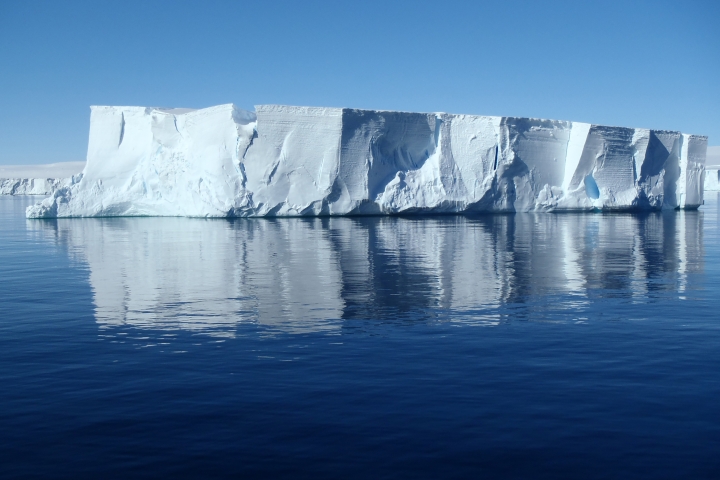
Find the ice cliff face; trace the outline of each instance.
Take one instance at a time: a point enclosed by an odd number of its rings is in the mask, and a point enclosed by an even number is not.
[[[694,208],[702,204],[707,138],[675,132],[591,125],[584,123],[537,119],[264,105],[252,113],[228,104],[199,110],[164,109],[136,107],[92,107],[88,160],[81,179],[27,210],[28,217],[117,216],[148,215],[171,216],[279,216],[470,212],[612,210]]]

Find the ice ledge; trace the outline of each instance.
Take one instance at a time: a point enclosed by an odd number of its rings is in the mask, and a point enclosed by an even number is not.
[[[198,110],[137,107],[92,107],[87,163],[81,178],[54,192],[49,199],[28,208],[27,217],[144,216],[294,216],[487,212],[616,210],[653,210],[665,208],[696,208],[702,204],[707,138],[678,132],[593,125],[585,123],[539,119],[272,105],[257,106],[255,114],[229,104]]]

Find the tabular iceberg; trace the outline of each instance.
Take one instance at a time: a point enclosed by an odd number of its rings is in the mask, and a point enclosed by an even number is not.
[[[228,104],[198,110],[100,106],[92,107],[87,163],[82,175],[41,203],[28,208],[27,217],[120,216],[195,216],[208,217],[353,215],[374,214],[612,210],[695,208],[702,204],[707,137],[668,131],[602,126],[576,122],[523,118],[269,105],[258,106],[255,113]]]

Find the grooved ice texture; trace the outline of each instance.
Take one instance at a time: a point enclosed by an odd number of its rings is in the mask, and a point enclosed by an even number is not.
[[[524,118],[264,105],[249,113],[230,104],[197,110],[102,106],[92,107],[87,163],[81,176],[40,203],[28,208],[27,217],[134,216],[296,216],[433,213],[613,210],[652,210],[666,208],[696,208],[702,204],[707,138],[677,132],[594,125],[576,122]]]

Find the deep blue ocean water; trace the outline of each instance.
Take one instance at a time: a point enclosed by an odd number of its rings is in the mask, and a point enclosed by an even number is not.
[[[532,214],[407,218],[259,219],[215,220],[172,218],[25,220],[24,210],[36,197],[0,197],[0,478],[720,478],[720,215],[717,194],[710,194],[700,211],[639,214]]]

